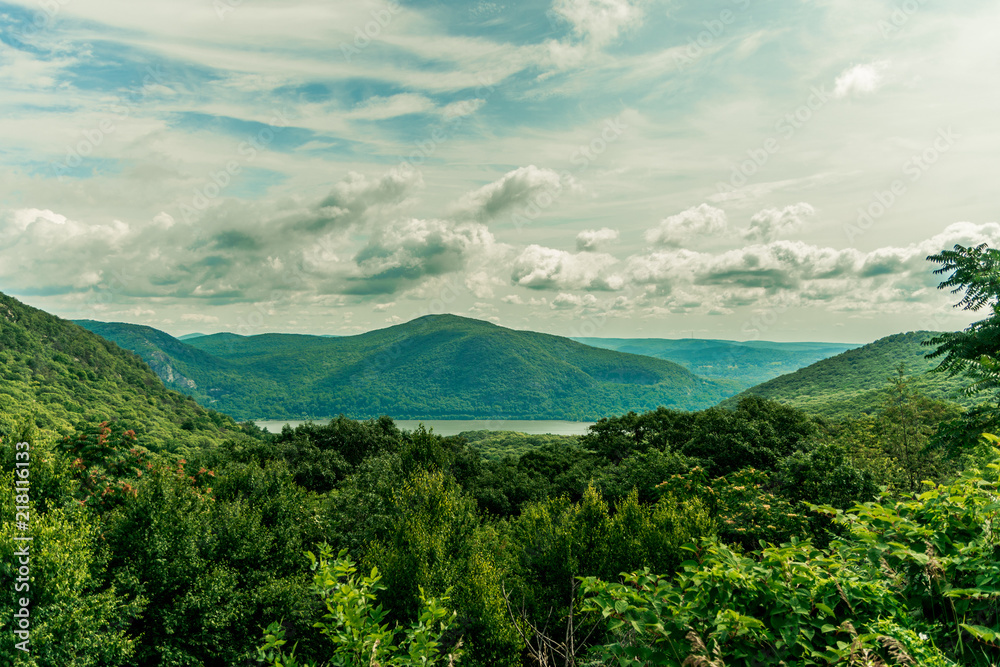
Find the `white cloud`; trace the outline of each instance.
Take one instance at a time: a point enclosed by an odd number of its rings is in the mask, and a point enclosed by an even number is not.
[[[585,230],[580,232],[576,238],[576,243],[578,251],[592,251],[596,250],[602,245],[616,241],[620,235],[619,231],[607,227],[597,230]]]
[[[726,231],[727,227],[727,218],[724,211],[706,204],[702,204],[669,217],[661,221],[657,227],[649,230],[645,233],[645,238],[649,243],[668,246],[679,246],[695,237],[704,236],[713,236]]]
[[[763,210],[752,216],[749,228],[741,232],[744,238],[750,241],[763,242],[772,241],[780,237],[800,230],[804,225],[804,219],[815,215],[815,209],[807,203],[801,202],[781,209],[772,208]]]
[[[442,220],[414,219],[393,222],[381,229],[354,258],[360,275],[353,277],[346,291],[357,294],[392,294],[428,276],[438,276],[464,269],[470,256],[494,246],[494,238],[485,226],[477,223],[458,223]]]
[[[334,185],[328,196],[307,212],[292,217],[286,224],[290,228],[315,232],[330,229],[343,229],[360,222],[367,221],[379,214],[393,213],[404,203],[413,190],[423,185],[422,177],[419,171],[393,168],[377,179],[371,179],[357,172],[349,172],[346,178]]]
[[[707,306],[728,308],[761,304],[776,299],[788,306],[822,302],[831,310],[904,309],[914,301],[930,303],[941,295],[934,288],[941,279],[931,271],[925,257],[958,244],[969,246],[984,243],[996,247],[1000,242],[1000,223],[978,225],[964,222],[951,225],[930,239],[903,247],[882,247],[866,253],[852,248],[838,249],[796,241],[778,240],[717,253],[676,249],[660,250],[627,258],[626,284],[654,286],[659,295],[683,294],[687,303],[681,307],[685,312],[693,307],[703,310]]]
[[[620,289],[624,283],[620,276],[608,272],[619,261],[609,254],[585,252],[576,254],[537,245],[530,245],[515,259],[511,275],[512,282],[520,286],[535,289],[570,289],[574,290],[587,289]]]
[[[175,219],[169,213],[161,212],[153,217],[153,222],[161,226],[165,229],[169,229],[171,227],[175,224]]]
[[[482,220],[493,219],[517,207],[525,207],[532,205],[541,208],[551,205],[563,188],[576,186],[572,180],[566,181],[554,170],[529,165],[509,172],[499,179],[465,195],[451,207],[451,212],[458,217]]]
[[[578,295],[562,292],[552,299],[551,308],[558,310],[563,310],[581,308],[592,308],[598,304],[598,299],[592,294]]]
[[[66,216],[59,214],[47,209],[43,210],[33,208],[14,210],[10,215],[10,220],[14,227],[22,231],[26,231],[31,226],[37,223],[49,223],[62,226],[66,224],[67,220]]]
[[[181,316],[181,320],[187,322],[210,323],[215,323],[219,321],[219,317],[204,314],[194,313],[186,313]]]
[[[380,120],[418,113],[427,113],[435,110],[436,106],[434,102],[425,96],[409,93],[404,93],[386,97],[377,96],[369,98],[344,115],[349,118],[365,120]]]
[[[643,18],[643,13],[640,2],[633,0],[556,0],[553,5],[553,10],[569,22],[578,36],[588,40],[596,46],[600,46],[615,40],[620,33],[641,23]]]
[[[441,108],[441,114],[445,119],[449,120],[470,115],[476,112],[485,105],[486,100],[479,98],[471,98],[473,99],[462,100],[451,103]]]
[[[878,61],[873,63],[856,65],[842,72],[835,80],[834,97],[843,98],[850,96],[859,96],[873,94],[884,84],[884,75],[889,67],[889,61]]]

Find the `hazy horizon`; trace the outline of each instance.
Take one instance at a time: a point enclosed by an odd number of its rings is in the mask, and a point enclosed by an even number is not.
[[[1000,72],[994,41],[1000,6],[982,0],[954,5],[836,0],[776,7],[743,0],[702,3],[647,0],[527,0],[520,2],[363,2],[187,0],[151,5],[98,0],[86,2],[0,2],[0,267],[0,291],[65,318],[142,323],[177,335],[200,330],[350,335],[441,312],[565,336],[867,342],[903,331],[961,329],[978,317],[956,309],[925,256],[959,244],[1000,243],[1000,227],[991,201],[1000,94],[990,84]]]

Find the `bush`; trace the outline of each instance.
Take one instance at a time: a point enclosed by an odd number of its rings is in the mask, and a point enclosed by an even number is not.
[[[461,641],[445,653],[443,639],[457,616],[445,607],[449,597],[435,598],[428,597],[420,590],[420,608],[416,620],[407,627],[390,627],[384,620],[388,612],[375,602],[377,593],[384,589],[378,569],[374,567],[368,576],[359,576],[354,563],[343,549],[335,560],[331,561],[332,552],[328,545],[323,545],[319,557],[307,552],[314,574],[313,591],[325,604],[326,614],[315,625],[332,643],[329,664],[339,667],[369,667],[374,664],[383,667],[430,667],[441,664],[453,665],[460,656]],[[265,632],[265,644],[258,649],[258,658],[273,667],[319,666],[315,662],[300,663],[294,658],[295,648],[286,656],[282,648],[286,644],[284,628],[278,623],[272,623]]]

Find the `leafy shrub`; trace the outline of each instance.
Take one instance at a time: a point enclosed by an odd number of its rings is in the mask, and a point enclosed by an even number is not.
[[[384,667],[431,667],[442,664],[453,665],[461,654],[461,641],[449,651],[444,650],[443,638],[454,622],[456,615],[445,607],[448,602],[447,595],[439,599],[428,597],[420,590],[420,608],[416,620],[407,627],[391,627],[383,621],[388,613],[376,601],[377,593],[384,589],[378,569],[374,567],[368,576],[358,575],[355,565],[343,549],[334,561],[329,545],[323,544],[318,558],[311,552],[307,552],[314,574],[313,591],[325,604],[326,614],[314,625],[333,643],[328,665],[339,667],[369,667],[373,665]],[[258,649],[258,658],[273,667],[320,667],[316,662],[299,662],[294,656],[295,648],[286,656],[282,647],[286,644],[284,628],[278,623],[272,623],[265,631],[265,644]]]
[[[625,583],[609,583],[594,577],[584,578],[585,610],[601,614],[616,640],[597,651],[602,659],[622,665],[762,665],[835,663],[948,665],[957,664],[994,665],[1000,656],[998,601],[1000,597],[1000,500],[997,495],[1000,461],[996,456],[983,472],[971,471],[949,485],[939,485],[899,502],[859,504],[849,510],[813,506],[850,530],[847,538],[832,542],[826,550],[796,539],[744,555],[715,540],[704,540],[675,577],[652,575],[648,569],[623,575]]]

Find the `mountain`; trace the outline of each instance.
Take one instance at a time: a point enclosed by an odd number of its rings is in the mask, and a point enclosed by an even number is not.
[[[195,338],[201,337],[207,334],[197,333],[193,333],[187,334],[177,337],[178,340],[184,341]]]
[[[734,406],[741,396],[756,395],[786,403],[814,414],[831,417],[868,414],[878,410],[887,393],[889,378],[896,376],[898,364],[903,364],[913,389],[931,398],[950,401],[969,406],[982,402],[982,398],[972,398],[962,395],[962,390],[968,383],[968,379],[929,372],[937,366],[937,361],[924,358],[933,348],[922,346],[922,342],[940,334],[924,331],[917,331],[889,336],[753,387],[724,402],[724,406]]]
[[[79,421],[94,423],[122,417],[140,436],[140,443],[151,449],[197,447],[220,440],[225,428],[236,428],[231,419],[205,410],[189,397],[168,389],[153,370],[137,355],[75,324],[26,305],[11,297],[0,293],[0,416],[0,437],[20,418],[31,418],[38,427],[62,434],[69,434]]]
[[[507,329],[490,323],[449,315],[431,315],[403,324],[354,336],[333,337],[283,334],[243,336],[227,333],[209,335],[182,342],[160,331],[135,325],[83,321],[79,323],[143,356],[173,386],[238,419],[347,416],[366,417],[387,414],[397,418],[501,418],[590,420],[631,410],[642,411],[662,406],[688,410],[705,408],[738,391],[733,383],[702,379],[675,363],[650,357],[596,348],[559,336]]]
[[[701,377],[732,380],[743,390],[860,346],[853,344],[810,342],[797,342],[789,343],[762,341],[743,342],[722,340],[681,339],[573,338],[578,341],[591,346],[664,359],[681,365]]]

